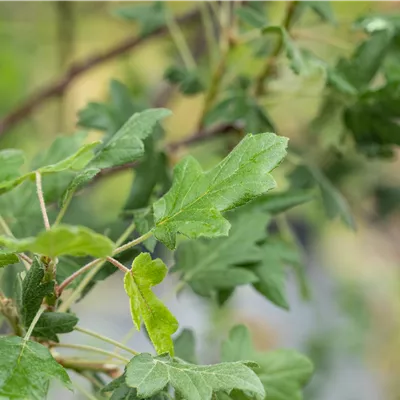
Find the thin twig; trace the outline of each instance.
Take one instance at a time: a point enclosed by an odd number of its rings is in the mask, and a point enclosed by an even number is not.
[[[30,265],[32,265],[33,261],[31,258],[23,253],[18,253],[18,255],[22,260],[26,262]]]
[[[100,259],[95,259],[85,265],[78,270],[76,271],[68,277],[58,286],[57,291],[58,296],[60,296],[65,288],[73,281],[79,276],[87,271],[100,262],[104,260]]]
[[[26,101],[3,117],[0,121],[0,137],[7,130],[23,120],[30,115],[46,101],[54,97],[64,94],[71,84],[77,78],[84,73],[131,50],[152,38],[159,37],[165,35],[168,31],[167,26],[162,26],[146,36],[132,37],[126,38],[120,42],[103,52],[92,55],[83,60],[73,63],[63,76],[44,87],[39,91],[30,96]],[[199,15],[199,10],[195,9],[175,19],[178,24],[191,22],[197,19]]]
[[[5,234],[11,237],[15,237],[14,236],[11,230],[3,217],[0,214],[0,225]]]
[[[50,229],[50,225],[46,209],[43,192],[41,175],[39,171],[36,171],[35,175],[36,177],[36,183],[37,193],[43,218],[45,228],[48,230]]]
[[[153,235],[153,232],[149,231],[149,232],[143,235],[138,238],[127,243],[121,246],[114,251],[113,255],[116,255],[126,250],[139,244],[143,242]],[[111,262],[112,261],[108,260],[109,261]]]
[[[117,341],[97,333],[93,331],[76,326],[74,329],[75,330],[82,333],[93,337],[103,341],[109,343],[134,355],[138,355],[139,354],[137,351],[133,350],[128,347]]]
[[[118,361],[109,362],[108,360],[82,360],[78,358],[74,357],[63,357],[57,354],[58,355],[54,355],[54,359],[61,365],[65,368],[73,370],[77,372],[86,371],[93,371],[102,372],[110,375],[114,375],[119,372]],[[125,362],[122,364],[125,365]]]
[[[121,263],[115,259],[111,257],[106,257],[107,262],[108,261],[123,272],[124,273],[128,273],[130,270]]]
[[[53,347],[66,348],[79,350],[92,352],[109,356],[119,359],[127,363],[129,362],[129,359],[118,354],[102,349],[92,346],[76,344],[71,344],[61,343],[51,342],[49,347]]]
[[[33,331],[36,324],[41,316],[45,310],[44,308],[40,308],[37,312],[31,323],[25,336],[23,340],[25,341],[23,342],[27,342],[32,334]]]

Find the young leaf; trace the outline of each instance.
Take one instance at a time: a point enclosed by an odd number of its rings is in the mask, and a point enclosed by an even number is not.
[[[159,121],[172,113],[168,109],[149,109],[140,113],[135,113],[111,138],[99,151],[87,167],[94,168],[107,168],[120,165],[137,160],[144,155],[144,147],[143,140],[151,134]]]
[[[247,391],[253,394],[257,399],[263,399],[265,395],[264,389],[257,376],[250,367],[255,367],[254,363],[244,362],[223,363],[219,364],[203,366],[199,366],[176,361],[166,354],[154,358],[150,354],[142,353],[131,360],[126,369],[126,385],[136,388],[138,397],[141,398],[147,398],[161,391],[169,383],[181,397],[190,400],[211,400],[213,392],[220,391],[230,392],[234,389],[239,389]]]
[[[189,283],[196,292],[204,296],[209,296],[216,290],[235,288],[236,286],[256,282],[259,278],[251,271],[234,265],[261,261],[263,255],[256,243],[265,238],[269,216],[260,212],[243,212],[237,211],[229,219],[232,225],[229,236],[213,240],[201,240],[186,242],[179,246],[177,252],[177,262],[173,269],[182,273],[181,279],[185,282]]]
[[[0,268],[4,267],[8,265],[15,264],[19,262],[19,259],[17,255],[11,252],[5,250],[1,250],[0,248]]]
[[[12,149],[0,150],[0,163],[1,167],[0,172],[0,182],[8,181],[13,180],[20,175],[19,169],[24,163],[24,156],[21,150]]]
[[[280,35],[280,40],[282,40],[284,44],[286,51],[286,55],[290,62],[290,66],[295,73],[299,74],[305,71],[305,62],[302,55],[300,51],[292,40],[289,34],[286,29],[280,26],[268,26],[262,29],[263,34],[276,33]]]
[[[19,252],[24,251],[29,251],[48,256],[52,258],[63,255],[79,256],[90,255],[94,257],[105,257],[111,255],[114,248],[114,243],[108,238],[85,227],[80,226],[58,225],[49,230],[40,232],[36,237],[30,237],[22,239],[10,238],[4,236],[0,236],[0,244],[13,251]]]
[[[51,340],[57,342],[59,341],[57,335],[60,334],[72,332],[79,320],[76,316],[68,313],[52,312],[47,312],[42,314],[40,318],[36,324],[32,334],[32,336],[38,337]]]
[[[60,380],[66,387],[71,388],[71,382],[67,373],[62,366],[55,361],[47,348],[36,342],[26,341],[19,337],[1,337],[0,342],[0,398],[9,399],[21,399],[42,400],[46,398],[47,393],[51,380],[56,379]]]
[[[22,323],[26,328],[28,328],[40,307],[45,296],[52,294],[54,289],[54,281],[43,282],[45,271],[44,266],[41,262],[38,257],[34,257],[32,265],[22,282],[22,294],[19,306]]]
[[[282,247],[278,245],[276,247],[272,241],[268,241],[261,246],[260,251],[262,255],[261,262],[251,268],[258,279],[253,285],[255,289],[276,305],[285,309],[290,309],[286,298],[285,287],[286,276],[285,271],[284,256],[281,252]]]
[[[114,14],[126,20],[132,21],[138,21],[140,25],[141,29],[141,35],[145,36],[153,32],[161,27],[165,25],[166,21],[165,16],[165,6],[162,1],[158,1],[147,4],[125,7],[114,10]]]
[[[173,355],[174,351],[171,336],[178,329],[178,322],[172,314],[162,302],[154,294],[150,288],[162,282],[167,273],[167,268],[161,259],[152,260],[150,254],[146,253],[141,253],[133,262],[131,271],[125,274],[124,283],[125,290],[130,299],[130,305],[133,322],[137,329],[140,330],[141,321],[143,320],[150,338],[157,352],[160,353],[168,352]]]
[[[287,139],[271,133],[265,133],[256,135],[247,135],[226,158],[210,171],[204,172],[196,160],[190,157],[183,160],[175,167],[173,185],[169,192],[154,204],[155,226],[154,233],[156,237],[171,249],[175,248],[177,233],[182,233],[190,238],[223,236],[228,234],[230,224],[220,213],[237,207],[246,203],[276,186],[275,182],[269,173],[284,158]]]
[[[174,339],[174,343],[175,355],[181,359],[185,361],[194,364],[198,363],[197,362],[195,348],[195,339],[193,331],[189,329],[183,329],[179,336]]]
[[[313,371],[313,365],[308,359],[295,351],[291,350],[279,350],[263,353],[257,353],[252,345],[250,334],[247,328],[243,324],[232,328],[229,334],[229,338],[223,343],[222,350],[222,359],[225,361],[238,361],[250,358],[256,360],[260,367],[257,371],[257,374],[261,380],[265,388],[267,395],[267,399],[276,400],[302,400],[301,387],[305,385],[309,379]]]

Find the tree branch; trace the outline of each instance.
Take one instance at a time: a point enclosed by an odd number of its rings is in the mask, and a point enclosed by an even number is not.
[[[46,101],[54,97],[62,95],[68,88],[73,81],[79,76],[97,66],[131,50],[151,38],[159,37],[168,33],[168,28],[164,25],[146,36],[132,37],[128,37],[102,53],[95,54],[82,61],[78,61],[72,64],[63,76],[43,88],[29,97],[19,106],[3,117],[0,121],[0,137],[6,131],[30,115]],[[195,9],[175,19],[177,23],[185,23],[193,21],[199,17],[199,10]]]

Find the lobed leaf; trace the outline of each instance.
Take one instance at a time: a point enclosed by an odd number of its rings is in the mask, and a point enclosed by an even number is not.
[[[270,217],[262,212],[256,211],[249,213],[238,210],[229,219],[232,225],[229,236],[212,240],[200,240],[185,242],[178,247],[177,254],[177,262],[172,271],[179,271],[182,275],[181,279],[185,282],[189,283],[196,292],[204,296],[209,296],[217,290],[234,288],[239,285],[254,283],[259,280],[253,271],[236,266],[242,264],[257,262],[262,259],[262,253],[256,242],[265,238],[267,224]]]
[[[130,299],[130,305],[131,313],[134,324],[139,331],[142,319],[150,338],[158,354],[168,352],[173,355],[174,351],[171,336],[178,329],[178,322],[172,314],[163,303],[155,295],[150,288],[162,282],[167,273],[167,268],[161,259],[152,260],[150,254],[146,253],[142,253],[134,259],[131,271],[125,274],[124,283],[125,290]]]
[[[54,359],[47,348],[36,342],[26,341],[19,337],[1,337],[0,342],[0,398],[20,400],[28,399],[35,400],[45,400],[48,390],[49,384],[53,379],[57,379],[62,382],[64,386],[71,388],[71,382],[65,369],[58,363]]]
[[[239,389],[251,392],[257,399],[263,399],[265,395],[264,389],[260,381],[257,376],[249,366],[253,367],[255,364],[243,362],[224,363],[204,366],[198,366],[177,361],[165,354],[157,357],[152,357],[150,354],[142,353],[131,360],[126,369],[125,378],[127,386],[136,388],[138,398],[146,398],[152,396],[161,391],[169,383],[179,395],[188,400],[211,400],[213,392],[220,391],[224,391],[228,393],[234,389]]]
[[[204,172],[196,160],[190,157],[184,159],[174,168],[174,179],[170,191],[153,205],[155,220],[154,234],[156,238],[172,249],[176,247],[176,236],[178,232],[190,238],[226,236],[230,227],[229,222],[222,216],[221,212],[228,211],[246,203],[276,186],[275,182],[269,172],[278,165],[284,156],[287,143],[287,139],[271,133],[266,133],[255,135],[248,134],[226,158],[210,171]]]
[[[253,348],[250,333],[244,325],[239,325],[232,328],[229,334],[229,338],[223,343],[222,350],[222,360],[231,362],[250,358],[256,360],[259,366],[257,370],[257,374],[264,386],[268,400],[299,400],[303,399],[301,389],[308,381],[313,371],[313,366],[309,359],[295,351],[291,350],[277,350],[264,353],[259,353]]]

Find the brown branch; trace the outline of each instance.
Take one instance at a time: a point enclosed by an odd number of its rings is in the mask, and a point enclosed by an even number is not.
[[[163,26],[154,31],[146,36],[132,37],[128,37],[104,52],[93,55],[84,60],[73,63],[63,76],[43,88],[29,97],[19,106],[3,117],[0,121],[0,136],[6,131],[30,115],[46,101],[51,98],[62,95],[76,78],[82,74],[103,63],[108,61],[129,51],[151,38],[159,37],[165,35],[168,31],[167,27]],[[197,19],[199,15],[199,11],[195,9],[175,19],[177,23],[186,23]]]

